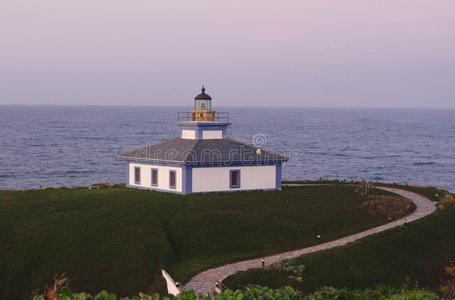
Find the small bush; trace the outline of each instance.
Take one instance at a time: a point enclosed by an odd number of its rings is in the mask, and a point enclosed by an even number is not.
[[[366,300],[364,299],[373,300],[436,300],[440,298],[434,293],[422,290],[405,288],[397,290],[385,287],[381,287],[374,289],[369,289],[361,291],[357,290],[337,289],[329,287],[325,287],[303,299],[308,300]]]
[[[303,276],[306,266],[302,264],[300,265],[294,265],[291,261],[287,260],[285,260],[281,262],[278,268],[278,270],[282,271],[283,272],[290,273],[297,276]]]
[[[209,300],[210,298],[205,295],[197,295],[192,291],[186,291],[181,293],[178,297],[168,296],[162,296],[158,294],[154,294],[148,295],[141,293],[137,296],[134,296],[130,298],[120,298],[106,291],[103,291],[93,296],[86,293],[73,293],[68,289],[64,289],[53,299],[49,299],[42,295],[35,296],[32,300],[121,300],[169,300],[173,299],[184,300]],[[262,287],[253,287],[255,288],[250,288],[244,291],[236,290],[238,291],[227,290],[223,292],[215,297],[216,300],[230,300],[267,299],[274,300],[272,299],[288,300],[301,299],[296,291],[290,287],[286,287],[278,289],[273,289]]]
[[[235,291],[227,290],[215,296],[214,300],[257,300],[255,299],[267,300],[363,300],[438,300],[437,294],[422,290],[404,288],[396,290],[385,287],[380,287],[375,289],[359,290],[338,289],[327,287],[321,289],[310,295],[303,295],[289,286],[278,289],[272,289],[265,287],[256,286],[243,291],[237,290]],[[184,292],[177,297],[167,296],[162,296],[158,294],[146,295],[141,293],[137,296],[129,298],[118,298],[117,296],[106,291],[103,291],[94,296],[84,293],[73,293],[67,289],[63,289],[55,300],[131,300],[171,300],[175,299],[182,300],[209,300],[210,298],[204,295],[197,295],[192,291]],[[35,296],[32,300],[46,300],[45,296]]]
[[[451,280],[441,286],[440,290],[444,297],[444,299],[455,299],[455,280]]]
[[[445,268],[445,272],[448,276],[453,277],[455,277],[455,265],[451,265],[446,267]]]
[[[438,204],[438,208],[441,209],[443,209],[451,207],[455,207],[455,196],[452,194],[446,194],[440,201]]]

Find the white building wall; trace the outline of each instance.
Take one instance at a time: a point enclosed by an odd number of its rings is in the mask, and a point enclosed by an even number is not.
[[[133,187],[138,187],[152,189],[174,191],[178,192],[182,192],[182,167],[159,166],[146,164],[134,163],[129,163],[129,185]],[[170,169],[176,171],[176,189],[169,189],[169,173]],[[151,186],[151,169],[158,169],[158,186]],[[134,177],[135,171],[135,167],[141,167],[141,184],[139,185],[135,184]]]
[[[228,191],[229,190],[244,190],[267,189],[276,189],[276,166],[244,166],[242,167],[217,167],[195,168],[192,169],[192,192]],[[240,188],[230,188],[230,170],[240,170]]]

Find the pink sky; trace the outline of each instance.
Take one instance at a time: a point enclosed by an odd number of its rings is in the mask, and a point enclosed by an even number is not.
[[[107,0],[8,0],[0,2],[0,104],[19,104],[188,105],[203,83],[218,105],[355,107],[455,107],[455,2],[451,0],[352,0],[344,1],[330,0],[268,1],[264,0],[238,1],[162,1],[140,0],[127,1]]]

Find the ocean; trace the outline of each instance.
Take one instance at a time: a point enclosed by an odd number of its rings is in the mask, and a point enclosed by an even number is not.
[[[455,191],[455,110],[417,109],[314,108],[253,108],[225,107],[217,110],[230,112],[231,125],[228,131],[230,137],[247,142],[260,138],[265,147],[291,156],[291,160],[283,166],[283,179],[317,179],[322,177],[333,179],[359,179],[435,186]],[[125,163],[118,158],[119,153],[145,144],[159,142],[179,135],[179,129],[176,125],[177,111],[187,111],[190,107],[121,107],[81,106],[0,106],[0,189],[31,189],[49,187],[77,187],[105,181],[125,182]]]

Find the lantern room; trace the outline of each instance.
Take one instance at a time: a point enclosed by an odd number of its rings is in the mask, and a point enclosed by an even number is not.
[[[203,86],[201,90],[201,93],[194,98],[194,107],[192,111],[191,112],[191,121],[204,122],[213,122],[215,119],[215,111],[211,111],[211,103],[212,99],[209,95],[205,93],[205,87]]]
[[[205,87],[203,86],[201,90],[201,93],[194,98],[195,99],[194,108],[196,110],[211,110],[211,102],[212,98],[207,94],[205,92]]]

